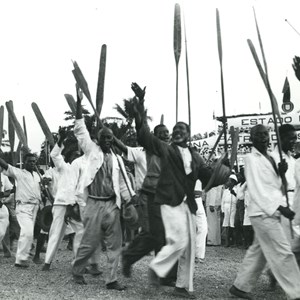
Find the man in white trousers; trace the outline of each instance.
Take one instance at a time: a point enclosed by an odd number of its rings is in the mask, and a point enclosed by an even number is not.
[[[252,152],[245,157],[245,175],[250,197],[248,209],[251,222],[255,233],[255,237],[252,245],[248,249],[240,270],[235,280],[233,286],[229,289],[230,293],[240,298],[247,299],[254,299],[250,292],[252,291],[257,280],[267,263],[278,282],[290,299],[300,299],[300,272],[289,242],[279,219],[285,217],[292,220],[295,213],[288,208],[283,206],[283,202],[282,183],[280,175],[286,170],[287,166],[284,162],[278,166],[268,151],[269,139],[269,133],[267,128],[263,125],[256,125],[251,129],[250,136],[253,145]]]
[[[19,169],[8,164],[4,160],[0,158],[0,166],[4,169],[3,173],[9,177],[13,177],[16,181],[16,214],[20,227],[20,236],[18,242],[15,265],[17,267],[24,268],[28,268],[29,266],[28,262],[29,254],[33,239],[34,227],[36,217],[41,201],[40,176],[35,171],[37,159],[35,155],[31,153],[24,154],[24,169]]]

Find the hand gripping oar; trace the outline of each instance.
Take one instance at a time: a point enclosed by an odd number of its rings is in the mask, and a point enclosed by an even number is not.
[[[216,17],[217,33],[218,49],[220,66],[221,82],[222,105],[223,112],[223,116],[222,120],[224,131],[224,148],[226,154],[228,146],[227,143],[227,122],[225,106],[225,102],[224,85],[223,73],[222,54],[222,45],[221,32],[220,23],[219,12],[217,8],[216,11]]]
[[[13,102],[11,101],[5,102],[7,110],[12,123],[15,130],[17,134],[19,140],[24,146],[28,147],[27,142],[27,140],[23,130],[20,124],[17,119],[13,110]]]
[[[277,117],[281,122],[281,118],[277,102],[275,98],[271,89],[270,82],[269,83],[268,70],[266,60],[263,48],[262,41],[259,30],[258,24],[256,19],[255,10],[253,9],[254,10],[254,14],[257,32],[264,63],[265,69],[265,79],[264,83],[265,83],[270,100],[272,109],[272,113],[274,121],[274,127],[276,135],[277,141],[278,150],[280,158],[280,162],[282,163],[283,159],[282,151],[282,147],[277,123]],[[259,70],[263,70],[263,69],[256,53],[255,47],[253,46],[252,42],[248,38],[248,44],[252,53],[254,59]],[[287,186],[287,182],[285,174],[281,174],[282,182],[287,205],[288,209],[290,207],[289,202]],[[292,223],[290,219],[290,223],[291,237],[294,238]]]
[[[69,94],[64,94],[66,100],[69,106],[71,111],[72,111],[73,115],[76,116],[76,102],[73,96]]]
[[[46,138],[52,147],[55,144],[53,136],[42,114],[38,106],[35,102],[31,102],[33,103],[31,105],[37,119],[44,134]]]
[[[178,66],[181,53],[181,21],[180,8],[179,4],[175,3],[174,20],[174,31],[173,42],[174,52],[176,67],[176,124],[178,120]]]
[[[104,43],[101,48],[100,61],[98,77],[98,81],[96,99],[96,108],[98,116],[100,116],[103,104],[104,92],[105,75],[106,65],[106,59],[107,47]]]

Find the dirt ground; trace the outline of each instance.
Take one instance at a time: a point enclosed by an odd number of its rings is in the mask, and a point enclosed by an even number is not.
[[[71,270],[70,264],[72,259],[71,251],[66,249],[67,243],[64,241],[61,246],[55,261],[52,263],[52,269],[48,272],[41,271],[42,265],[36,265],[32,262],[28,269],[19,269],[14,266],[14,258],[4,258],[2,253],[0,253],[0,299],[79,299],[91,300],[94,299],[111,299],[115,300],[124,299],[131,299],[135,300],[144,299],[174,299],[171,294],[173,288],[166,287],[162,287],[155,289],[148,286],[147,277],[147,267],[152,257],[148,256],[139,262],[134,266],[132,278],[124,278],[119,271],[119,281],[127,286],[127,290],[122,292],[106,290],[103,275],[96,277],[89,275],[85,275],[88,285],[83,286],[73,283],[70,272]],[[234,279],[244,256],[245,250],[235,248],[213,247],[207,247],[207,250],[205,262],[196,265],[194,284],[195,288],[194,295],[199,299],[235,299],[229,295],[228,290]],[[263,274],[259,280],[254,291],[255,299],[268,299],[276,300],[287,299],[279,286],[275,292],[268,291],[268,278]],[[106,257],[104,252],[101,257],[101,269],[105,270]]]

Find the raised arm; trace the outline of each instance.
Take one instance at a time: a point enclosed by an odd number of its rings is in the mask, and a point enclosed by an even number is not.
[[[63,157],[61,154],[61,153],[63,149],[63,141],[65,140],[66,136],[66,132],[64,129],[60,128],[59,131],[58,139],[57,143],[52,150],[50,154],[51,157],[55,166],[56,168],[57,166],[58,171],[60,171],[66,166],[66,162],[65,162]]]

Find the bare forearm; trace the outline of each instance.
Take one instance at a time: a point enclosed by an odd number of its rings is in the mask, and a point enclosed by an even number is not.
[[[6,161],[1,158],[0,159],[0,167],[1,167],[6,170],[8,169],[8,165]]]

